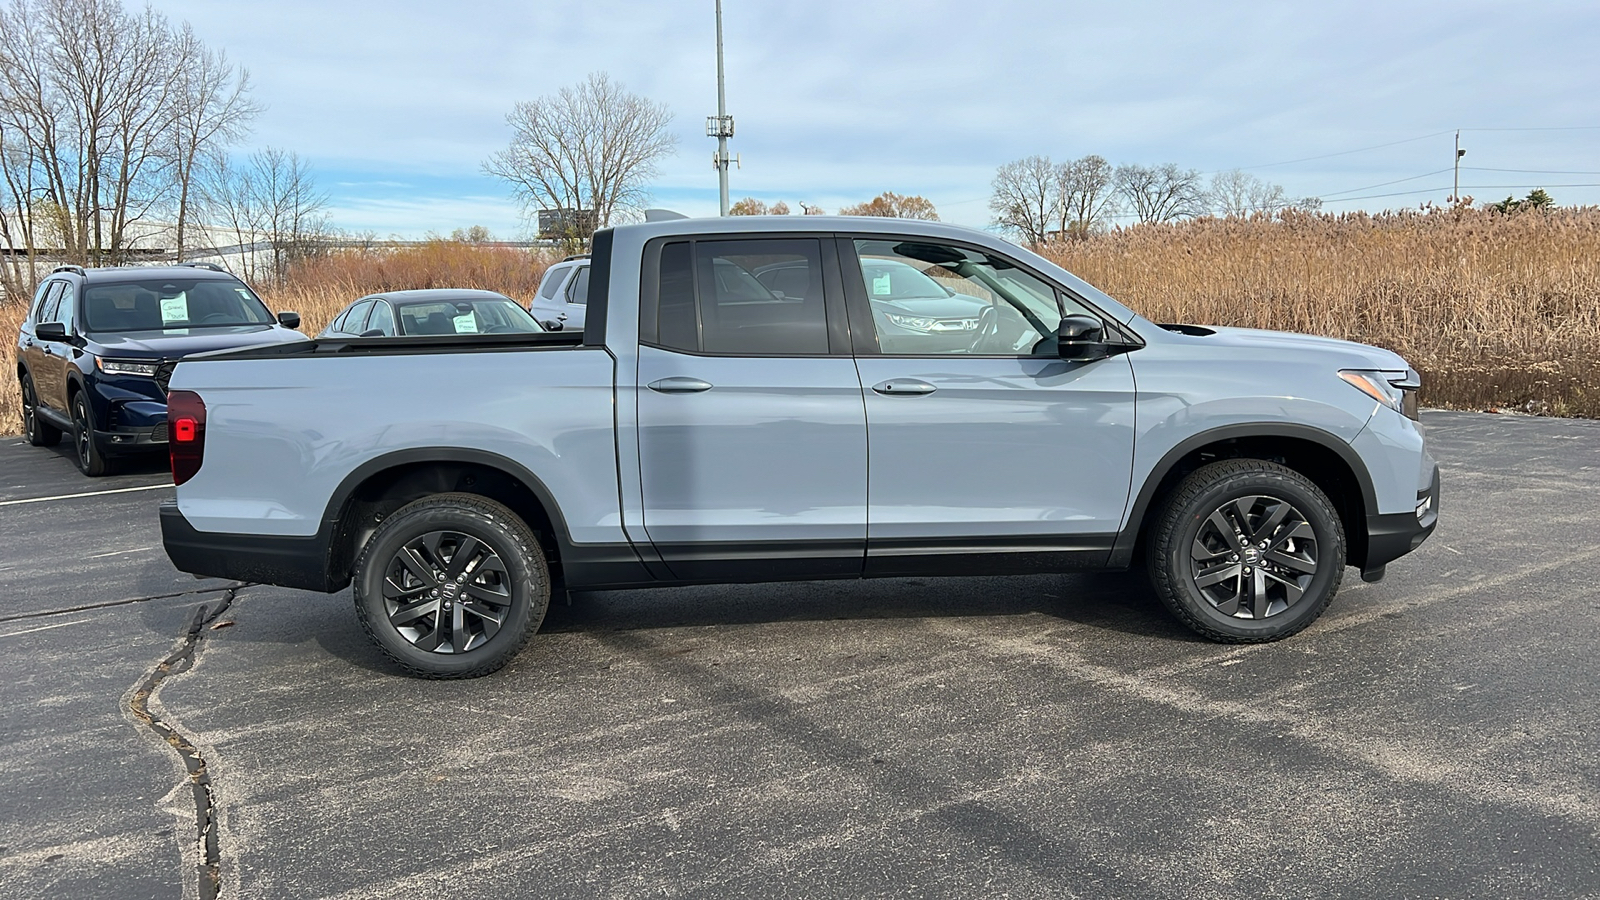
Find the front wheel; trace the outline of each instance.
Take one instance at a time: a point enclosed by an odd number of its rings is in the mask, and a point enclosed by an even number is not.
[[[73,396],[70,404],[72,422],[74,430],[74,460],[82,473],[90,477],[98,477],[108,474],[111,470],[110,462],[97,446],[93,436],[93,422],[85,392],[80,391]]]
[[[382,651],[411,676],[438,679],[472,678],[490,674],[511,661],[543,621],[550,595],[550,578],[543,552],[526,523],[504,506],[479,495],[452,493],[422,498],[399,509],[379,526],[356,563],[353,581],[356,610],[363,626]]]
[[[1336,594],[1346,562],[1346,546],[1342,523],[1327,496],[1305,476],[1284,466],[1263,460],[1239,459],[1210,463],[1183,479],[1154,524],[1148,562],[1151,581],[1158,596],[1174,615],[1200,635],[1219,642],[1250,643],[1274,641],[1299,632],[1317,619]]]

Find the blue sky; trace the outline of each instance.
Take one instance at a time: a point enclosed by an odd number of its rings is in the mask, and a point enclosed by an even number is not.
[[[1323,196],[1330,210],[1401,208],[1449,195],[1453,129],[1463,128],[1462,193],[1495,200],[1543,185],[1563,204],[1600,202],[1600,2],[1227,2],[1124,0],[1119,2],[724,0],[728,107],[738,123],[731,194],[836,208],[890,190],[929,197],[947,221],[984,226],[990,182],[999,164],[1036,153],[1063,160],[1097,152],[1114,163],[1174,163],[1207,172],[1239,167],[1284,186],[1289,196]],[[679,145],[652,186],[655,203],[693,215],[716,214],[717,184],[703,119],[716,111],[713,0],[547,2],[280,0],[266,6],[209,0],[152,0],[156,7],[250,70],[257,99],[266,105],[248,145],[293,149],[311,162],[341,228],[412,237],[479,224],[506,238],[526,231],[506,185],[480,173],[483,159],[510,141],[505,116],[517,101],[543,96],[599,70],[670,109]]]

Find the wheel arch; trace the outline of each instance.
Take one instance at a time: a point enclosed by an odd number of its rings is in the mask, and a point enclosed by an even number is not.
[[[553,574],[557,573],[565,550],[571,547],[570,533],[553,496],[543,482],[523,465],[501,455],[473,448],[408,448],[384,454],[360,465],[343,479],[327,504],[321,531],[327,536],[328,582],[332,591],[347,585],[355,561],[380,521],[406,504],[432,494],[458,492],[478,495],[505,505],[535,531]]]
[[[1114,545],[1109,562],[1112,568],[1127,568],[1143,549],[1152,513],[1190,472],[1218,459],[1251,458],[1278,462],[1306,476],[1328,496],[1340,516],[1346,535],[1348,564],[1361,566],[1367,556],[1367,515],[1377,509],[1376,490],[1367,468],[1351,445],[1331,433],[1308,426],[1276,422],[1236,424],[1203,431],[1181,442],[1168,451],[1152,469],[1132,501],[1127,524]]]

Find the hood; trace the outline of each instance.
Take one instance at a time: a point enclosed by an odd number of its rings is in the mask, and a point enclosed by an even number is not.
[[[308,340],[307,336],[286,328],[269,324],[205,328],[157,330],[89,335],[101,349],[100,355],[111,357],[146,358],[175,358],[205,352]]]
[[[1348,360],[1338,363],[1342,367],[1404,372],[1409,368],[1407,362],[1397,354],[1381,348],[1345,340],[1294,333],[1230,327],[1206,326],[1203,330],[1213,333],[1199,339],[1215,345],[1239,347],[1242,351],[1253,349],[1319,352],[1344,357]]]

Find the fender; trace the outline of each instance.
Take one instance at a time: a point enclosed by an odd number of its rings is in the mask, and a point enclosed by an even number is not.
[[[1151,470],[1133,501],[1124,527],[1114,543],[1109,562],[1111,568],[1127,568],[1132,562],[1134,552],[1146,515],[1158,489],[1181,460],[1205,446],[1223,441],[1256,438],[1289,438],[1309,442],[1333,453],[1344,462],[1359,486],[1363,509],[1353,511],[1352,521],[1363,529],[1359,536],[1353,533],[1349,537],[1352,547],[1351,559],[1357,559],[1354,543],[1360,539],[1364,545],[1366,511],[1377,509],[1375,488],[1367,468],[1352,446],[1335,435],[1315,427],[1279,421],[1252,423],[1238,423],[1210,429],[1191,436],[1170,449]]]

